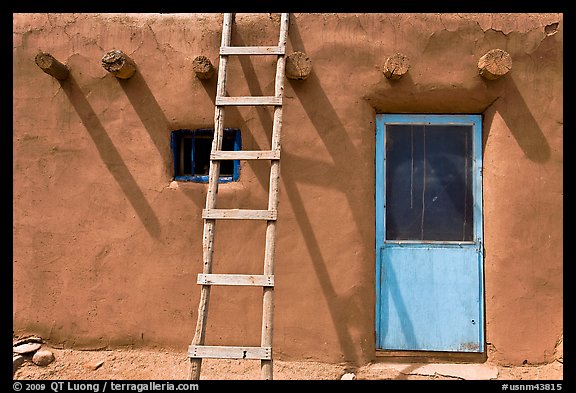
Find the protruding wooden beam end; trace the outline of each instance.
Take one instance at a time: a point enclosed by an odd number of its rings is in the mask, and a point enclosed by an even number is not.
[[[304,80],[308,78],[312,70],[312,61],[305,53],[301,52],[294,52],[286,57],[285,72],[286,77],[290,79],[297,80]]]
[[[201,55],[194,57],[192,64],[193,70],[198,78],[202,80],[207,80],[211,78],[215,73],[215,69],[208,57]]]
[[[478,64],[478,73],[484,78],[490,80],[494,80],[499,78],[508,73],[512,67],[512,59],[509,53],[500,49],[493,49],[488,52],[479,59]]]
[[[119,50],[111,50],[104,55],[101,60],[103,68],[112,74],[116,77],[122,79],[127,79],[131,77],[135,74],[137,68],[135,62],[127,55],[123,51]]]
[[[384,65],[384,75],[389,79],[393,80],[397,80],[407,73],[410,67],[410,63],[409,58],[405,55],[401,53],[397,53],[388,57]]]
[[[46,73],[61,81],[66,80],[69,74],[69,69],[63,64],[57,60],[50,54],[46,52],[40,51],[35,57],[35,63]]]

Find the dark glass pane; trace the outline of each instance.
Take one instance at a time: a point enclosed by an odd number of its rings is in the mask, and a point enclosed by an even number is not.
[[[224,133],[222,143],[222,150],[229,151],[234,151],[234,143],[236,131],[229,131],[225,130],[228,131]],[[233,176],[234,168],[234,161],[230,160],[222,160],[220,166],[220,176]]]
[[[403,125],[386,125],[386,239],[391,240],[465,241],[473,241],[472,148],[472,127],[461,125]]]
[[[209,175],[209,170],[210,156],[213,136],[204,136],[196,135],[194,139],[194,175],[199,176]]]
[[[182,146],[181,165],[182,171],[178,175],[192,175],[192,164],[191,157],[193,142],[192,137],[187,137],[183,137],[181,141]]]

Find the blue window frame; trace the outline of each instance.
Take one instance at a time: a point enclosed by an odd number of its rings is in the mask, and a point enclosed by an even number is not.
[[[179,181],[203,183],[207,183],[209,175],[210,157],[211,149],[213,138],[213,129],[198,129],[194,130],[180,129],[171,132],[171,148],[173,159],[174,180]],[[222,160],[220,166],[220,173],[219,182],[222,183],[235,181],[239,180],[240,168],[239,160]],[[242,150],[240,129],[225,128],[222,143],[222,150],[233,151]]]

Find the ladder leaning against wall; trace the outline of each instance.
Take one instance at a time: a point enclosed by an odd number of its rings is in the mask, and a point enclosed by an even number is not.
[[[274,271],[277,212],[279,192],[280,156],[286,43],[288,34],[289,13],[281,13],[279,40],[277,46],[230,46],[232,26],[235,14],[225,13],[224,17],[221,41],[215,108],[214,136],[211,150],[208,188],[205,208],[202,214],[204,220],[203,241],[203,272],[198,275],[197,283],[201,285],[201,289],[197,322],[194,337],[188,351],[190,362],[190,379],[200,379],[202,358],[261,359],[262,379],[273,379],[273,362],[272,358]],[[263,287],[263,305],[261,345],[257,347],[219,346],[204,346],[211,285],[259,286]],[[264,266],[262,275],[212,274],[212,264],[216,221],[221,219],[232,220],[265,220],[267,224],[266,228]],[[216,203],[221,160],[271,160],[268,210],[229,209],[216,209]],[[270,151],[221,151],[224,127],[224,110],[225,106],[273,106],[274,110],[271,146]],[[228,58],[232,55],[276,55],[275,96],[226,97],[226,89]]]

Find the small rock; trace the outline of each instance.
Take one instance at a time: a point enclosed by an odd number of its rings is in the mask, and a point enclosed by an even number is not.
[[[341,380],[356,380],[356,375],[353,373],[344,373],[346,374],[342,375]]]
[[[33,363],[34,363],[39,366],[46,366],[53,362],[55,358],[52,352],[48,350],[38,350],[34,355],[32,359]]]
[[[25,354],[34,352],[38,350],[43,345],[39,343],[24,343],[26,344],[21,344],[13,347],[13,353],[21,354]]]
[[[85,366],[87,369],[94,370],[94,371],[101,367],[104,363],[105,362],[101,360],[99,361],[95,361],[86,363]]]
[[[31,337],[27,337],[16,340],[18,341],[13,342],[13,346],[18,346],[22,344],[31,343],[43,343],[43,339],[41,337],[33,336],[29,336]]]
[[[169,184],[169,188],[174,189],[178,189],[179,187],[178,182],[174,181],[173,181]]]
[[[19,355],[14,355],[13,358],[13,375],[17,370],[21,365],[22,365],[25,360],[25,359],[23,356]]]

